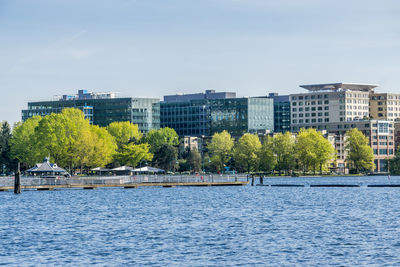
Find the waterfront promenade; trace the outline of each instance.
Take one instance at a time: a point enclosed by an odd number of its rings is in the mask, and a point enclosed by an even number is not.
[[[108,188],[116,187],[129,188],[134,188],[154,186],[168,187],[185,186],[244,186],[248,184],[247,177],[246,175],[180,175],[176,176],[164,175],[140,175],[136,176],[100,176],[78,177],[66,178],[62,177],[52,178],[26,177],[22,177],[21,190],[48,190],[73,188],[94,189],[103,187]],[[4,178],[0,178],[0,191],[7,191],[13,189],[14,185],[14,177],[6,177]]]

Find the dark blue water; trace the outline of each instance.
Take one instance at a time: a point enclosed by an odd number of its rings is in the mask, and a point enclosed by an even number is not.
[[[0,192],[0,264],[16,266],[43,265],[54,265],[73,266],[93,264],[101,266],[149,265],[158,266],[316,266],[332,265],[351,266],[367,265],[388,266],[400,266],[400,188],[289,188],[248,186],[244,187],[210,187],[194,188],[190,187],[123,189],[38,191],[25,191],[20,195],[15,195],[10,192]],[[314,178],[301,178],[306,182],[315,182]],[[374,179],[378,182],[385,177],[379,177]]]

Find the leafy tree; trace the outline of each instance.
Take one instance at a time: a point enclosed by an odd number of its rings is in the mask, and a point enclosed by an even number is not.
[[[397,151],[394,158],[389,160],[389,169],[391,174],[399,175],[400,173],[400,146]]]
[[[112,162],[112,157],[115,153],[116,145],[114,139],[108,132],[106,129],[98,126],[91,126],[91,127],[82,131],[79,139],[76,144],[77,145],[76,152],[76,156],[78,164],[81,168],[81,171],[84,166],[89,168],[98,167],[103,167]]]
[[[9,123],[5,121],[1,123],[0,132],[0,167],[2,172],[4,167],[5,167],[4,171],[8,172],[15,168],[15,162],[12,158],[11,153],[10,143],[11,137],[11,131]]]
[[[178,146],[179,144],[179,137],[175,131],[175,130],[171,128],[166,127],[157,130],[155,129],[150,130],[147,134],[145,139],[147,143],[149,143],[150,147],[150,151],[155,154],[163,145]]]
[[[67,166],[71,166],[68,155],[69,145],[70,140],[69,140],[65,125],[66,121],[65,117],[61,114],[57,114],[53,113],[42,118],[39,123],[38,127],[36,127],[33,141],[37,144],[36,148],[41,159],[49,155],[51,159],[59,165],[64,167]]]
[[[190,166],[187,160],[185,159],[180,159],[178,160],[179,170],[178,168],[179,172],[191,171],[190,170]]]
[[[261,147],[261,143],[257,135],[246,133],[240,138],[236,147],[234,151],[234,158],[237,165],[242,166],[246,169],[247,173],[249,173],[253,170],[258,166],[259,158],[259,154]]]
[[[122,146],[132,142],[134,143],[138,143],[142,137],[142,135],[140,132],[137,124],[133,124],[130,122],[127,121],[123,122],[114,122],[110,123],[107,127],[108,132],[114,137],[118,148],[122,148]]]
[[[190,167],[190,169],[194,171],[195,172],[199,172],[201,169],[201,156],[197,149],[194,149],[190,150],[187,160],[188,163]]]
[[[369,145],[369,141],[367,137],[360,131],[356,127],[346,132],[346,146],[345,146],[348,151],[347,161],[351,163],[357,173],[363,170],[368,171],[374,170],[375,168],[373,150]]]
[[[303,127],[300,131],[297,137],[297,142],[295,146],[296,155],[299,161],[303,168],[304,173],[311,168],[313,169],[315,174],[316,169],[319,168],[321,175],[323,166],[327,164],[330,160],[334,159],[335,151],[333,146],[329,142],[326,138],[324,138],[321,132],[317,132],[314,128],[304,129]]]
[[[85,119],[83,112],[81,110],[73,108],[65,108],[61,113],[57,114],[54,113],[44,117],[40,120],[38,125],[35,130],[34,136],[34,140],[37,145],[37,151],[41,157],[50,156],[59,166],[67,167],[71,170],[78,166],[81,166],[81,159],[87,157],[87,152],[82,147],[82,140],[86,138],[87,143],[83,144],[88,147],[88,140],[91,136],[90,131],[91,126],[89,120]]]
[[[150,161],[152,160],[153,156],[154,155],[149,152],[149,145],[147,144],[139,144],[137,145],[133,143],[130,143],[126,145],[123,145],[115,156],[116,160],[122,165],[128,165],[134,167],[136,167],[139,163],[139,162],[143,160]]]
[[[65,166],[69,166],[70,169],[76,166],[80,166],[82,169],[82,164],[80,164],[79,159],[83,158],[88,157],[88,153],[82,150],[82,145],[88,148],[93,147],[94,143],[94,135],[92,134],[91,127],[89,120],[85,119],[84,113],[80,110],[75,108],[66,108],[62,110],[61,114],[57,114],[63,119],[63,125],[65,133],[66,143],[66,151],[59,163]],[[84,139],[84,137],[89,138],[86,143],[82,143],[82,139]]]
[[[275,154],[274,156],[273,149],[273,145],[272,138],[268,137],[264,140],[264,142],[259,152],[260,168],[260,170],[267,172],[274,170],[276,163]]]
[[[295,140],[290,132],[285,132],[284,134],[280,133],[275,135],[272,140],[272,149],[274,154],[276,158],[276,170],[278,170],[280,175],[282,170],[286,172],[286,173],[294,168],[295,164],[294,150]]]
[[[211,161],[217,165],[218,165],[218,169],[222,171],[224,169],[224,165],[229,161],[233,153],[234,141],[234,140],[229,133],[225,130],[223,132],[214,134],[211,141],[208,145],[209,152],[211,153],[212,157],[211,156]]]
[[[177,158],[178,152],[176,147],[172,145],[168,144],[164,144],[156,150],[154,154],[153,163],[154,163],[156,167],[163,169],[167,171],[172,171],[175,166]]]
[[[11,151],[12,157],[18,160],[19,162],[24,163],[28,166],[32,166],[43,159],[40,156],[38,152],[39,149],[36,144],[35,137],[35,130],[42,118],[43,117],[37,116],[28,119],[23,123],[17,123],[14,128],[12,133],[11,146]]]
[[[16,125],[13,132],[13,137],[11,143],[12,155],[20,161],[25,163],[30,166],[41,161],[45,156],[50,156],[52,160],[62,167],[67,167],[71,170],[77,167],[93,167],[104,166],[110,162],[116,147],[113,137],[103,128],[96,126],[91,126],[88,120],[85,119],[83,112],[77,109],[64,109],[60,114],[51,114],[45,117],[34,117]]]

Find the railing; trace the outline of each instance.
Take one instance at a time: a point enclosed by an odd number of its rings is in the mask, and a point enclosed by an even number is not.
[[[230,175],[207,174],[209,175],[146,175],[124,176],[113,176],[73,177],[69,178],[61,177],[51,178],[29,177],[22,177],[21,182],[21,186],[35,186],[58,185],[125,185],[134,184],[157,183],[179,183],[224,182],[247,181],[247,175],[244,174]],[[14,177],[4,177],[0,179],[0,187],[14,186]]]

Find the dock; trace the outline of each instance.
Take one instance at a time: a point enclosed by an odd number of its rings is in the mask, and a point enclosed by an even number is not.
[[[122,176],[100,177],[70,178],[41,178],[23,177],[21,187],[22,190],[27,190],[48,191],[64,189],[77,189],[92,190],[102,188],[114,188],[135,189],[143,187],[157,187],[170,188],[186,186],[187,187],[204,187],[227,186],[247,186],[249,183],[245,177],[231,176],[215,176],[210,175],[206,176]],[[0,178],[0,191],[6,191],[13,190],[14,186],[13,185],[14,178],[10,177],[11,178]]]

